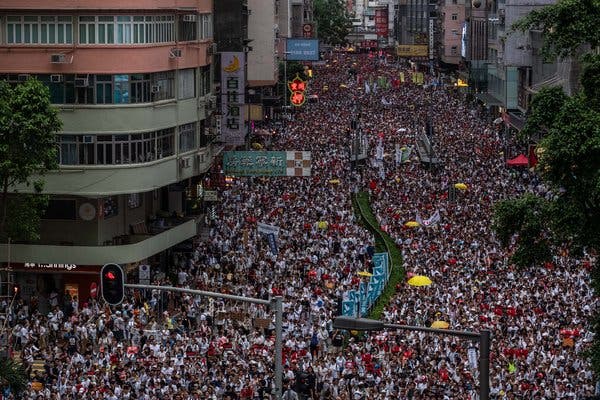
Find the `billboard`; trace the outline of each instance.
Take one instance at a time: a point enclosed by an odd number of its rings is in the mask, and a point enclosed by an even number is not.
[[[387,5],[386,7],[380,8],[375,9],[375,29],[378,37],[383,38],[387,38],[389,34],[388,31],[388,10]]]
[[[226,175],[237,176],[311,176],[311,151],[228,151],[223,153],[223,170]]]
[[[319,48],[318,39],[304,39],[288,38],[286,41],[286,60],[291,61],[319,61]]]
[[[398,45],[396,48],[396,55],[400,57],[426,57],[428,54],[428,45]]]
[[[244,113],[245,93],[245,54],[242,52],[222,52],[221,55],[221,125],[221,139],[225,144],[238,145],[244,144],[245,140],[245,118]]]

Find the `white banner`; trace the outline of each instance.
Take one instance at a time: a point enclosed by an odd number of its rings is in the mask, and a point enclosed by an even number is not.
[[[257,229],[258,233],[262,233],[268,235],[268,234],[272,234],[276,236],[278,236],[280,229],[280,228],[274,225],[270,225],[265,223],[258,222],[257,225]]]
[[[245,99],[245,56],[243,52],[223,52],[221,55],[221,125],[221,140],[227,144],[236,145],[244,144],[246,132],[245,129],[244,107]]]

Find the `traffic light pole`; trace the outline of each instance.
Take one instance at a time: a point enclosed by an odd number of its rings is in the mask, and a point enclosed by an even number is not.
[[[345,316],[337,316],[332,323],[335,329],[365,331],[380,331],[386,329],[394,330],[411,331],[430,333],[438,335],[448,335],[479,342],[480,347],[479,364],[479,372],[480,394],[479,400],[489,400],[489,379],[490,334],[490,330],[481,330],[480,332],[464,331],[405,325],[386,323],[382,321],[363,318],[356,318]]]
[[[282,354],[282,296],[276,296],[268,300],[242,296],[205,291],[167,286],[132,284],[124,284],[125,288],[141,289],[145,289],[186,293],[213,298],[219,298],[247,303],[260,304],[268,306],[275,311],[276,320],[275,325],[275,379],[276,399],[282,399],[282,382],[283,375]]]

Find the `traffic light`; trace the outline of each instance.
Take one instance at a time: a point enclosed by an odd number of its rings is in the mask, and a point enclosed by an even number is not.
[[[103,266],[101,270],[101,291],[103,299],[109,304],[114,305],[118,305],[123,301],[124,295],[124,274],[122,268],[117,264],[110,263]]]

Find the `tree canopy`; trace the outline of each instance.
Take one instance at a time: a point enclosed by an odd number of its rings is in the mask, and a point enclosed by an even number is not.
[[[314,14],[317,25],[317,31],[319,39],[325,43],[332,45],[343,45],[347,43],[346,37],[349,33],[352,25],[346,3],[342,0],[315,0],[313,4]]]
[[[555,56],[565,57],[575,55],[582,44],[587,44],[594,48],[600,46],[600,29],[598,29],[598,23],[600,16],[600,0],[561,0],[556,3],[531,12],[513,25],[512,29],[523,31],[532,30],[540,30],[544,39],[543,53],[549,58]]]
[[[496,204],[494,210],[494,228],[503,245],[512,245],[514,251],[510,260],[520,266],[537,266],[548,260],[555,251],[569,251],[573,255],[581,255],[584,250],[589,254],[598,256],[600,249],[600,154],[600,55],[590,52],[578,58],[583,67],[580,78],[581,91],[570,97],[564,94],[560,88],[545,88],[534,96],[522,134],[523,139],[541,136],[538,146],[539,165],[535,168],[550,191],[542,196],[530,194]],[[597,25],[600,20],[600,2],[596,0],[560,0],[554,4],[532,12],[512,26],[519,30],[538,29],[542,31],[544,39],[544,53],[547,57],[560,57],[577,56],[588,47],[593,48],[600,46],[600,30]],[[589,354],[594,370],[600,374],[600,340],[595,339]],[[600,264],[598,258],[592,270],[592,286],[600,294]],[[600,332],[600,318],[596,317],[594,323],[594,332]]]
[[[5,240],[8,236],[15,240],[37,240],[39,223],[48,198],[39,194],[44,186],[41,180],[32,180],[57,166],[56,132],[61,129],[62,124],[58,116],[58,111],[51,105],[48,87],[33,78],[13,87],[4,82],[0,83],[0,237]],[[13,189],[17,185],[33,186],[32,192],[38,194],[19,194]]]

